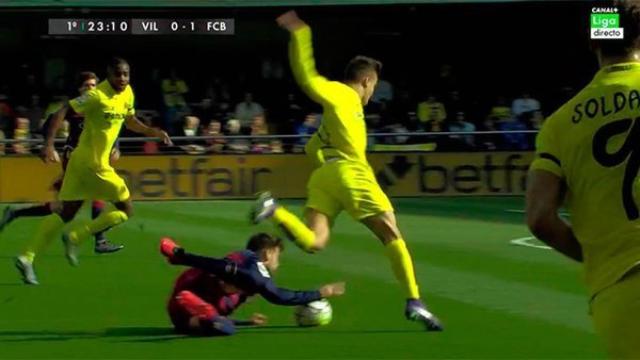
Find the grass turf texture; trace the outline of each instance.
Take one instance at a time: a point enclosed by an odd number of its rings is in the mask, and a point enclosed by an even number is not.
[[[395,199],[400,225],[414,258],[421,289],[431,309],[441,317],[447,329],[442,333],[427,333],[403,318],[404,301],[378,241],[362,226],[343,214],[337,221],[328,250],[309,256],[288,243],[276,282],[290,288],[307,288],[338,280],[347,280],[347,295],[333,300],[334,320],[328,327],[298,329],[293,322],[293,308],[271,306],[259,298],[242,307],[236,317],[245,318],[254,311],[269,315],[269,326],[243,329],[231,338],[189,338],[173,335],[164,307],[175,277],[184,269],[168,265],[157,251],[159,237],[170,234],[191,251],[217,256],[243,247],[247,238],[258,230],[273,230],[269,225],[249,226],[247,220],[249,201],[168,202],[137,202],[135,218],[108,233],[110,240],[127,245],[120,254],[93,255],[91,240],[84,243],[80,267],[70,268],[62,255],[62,244],[57,238],[47,253],[37,257],[36,269],[42,286],[22,286],[11,259],[33,233],[39,219],[20,219],[10,225],[0,236],[0,358],[214,358],[218,359],[251,358],[271,359],[306,358],[604,358],[602,346],[592,330],[579,266],[548,250],[512,245],[508,240],[530,236],[522,222],[523,214],[507,210],[523,208],[522,199],[510,198]],[[301,212],[301,202],[286,202],[293,211]],[[90,210],[82,209],[85,218]]]

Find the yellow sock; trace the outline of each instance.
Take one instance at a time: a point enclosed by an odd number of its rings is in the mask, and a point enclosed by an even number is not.
[[[87,224],[85,223],[75,225],[69,230],[70,238],[73,242],[78,243],[85,239],[87,237],[94,234],[125,222],[129,218],[125,212],[118,210],[112,210],[110,211],[104,211],[96,218]]]
[[[297,246],[306,251],[310,251],[315,242],[315,233],[307,227],[299,218],[284,208],[279,206],[274,212],[272,219],[276,225],[280,226],[284,231],[289,239],[294,242]]]
[[[386,254],[389,259],[391,266],[396,277],[408,298],[416,299],[420,299],[419,291],[415,276],[412,260],[409,252],[403,239],[397,239],[386,244]]]
[[[46,248],[50,244],[53,239],[57,237],[58,233],[63,227],[64,223],[58,214],[52,214],[45,217],[41,222],[39,227],[31,240],[27,245],[22,254],[26,259],[32,262],[37,254]]]

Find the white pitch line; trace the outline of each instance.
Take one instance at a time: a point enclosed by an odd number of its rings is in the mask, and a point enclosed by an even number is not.
[[[525,210],[517,209],[506,209],[505,212],[514,213],[524,214],[525,212]],[[564,212],[559,212],[560,215],[565,217],[569,217],[570,216],[569,213],[562,211]]]
[[[534,237],[529,236],[531,237],[526,237],[510,240],[510,244],[516,245],[535,248],[540,249],[544,249],[551,250],[552,248],[548,246],[544,245],[539,245],[530,243],[529,241],[537,239]]]

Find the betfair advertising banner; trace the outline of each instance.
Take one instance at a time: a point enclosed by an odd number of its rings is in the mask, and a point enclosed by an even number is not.
[[[114,167],[126,181],[135,200],[249,198],[258,191],[269,190],[280,198],[304,198],[306,194],[306,183],[313,169],[304,155],[231,155],[185,156],[123,156]],[[369,160],[383,189],[391,196],[459,196],[482,195],[519,195],[524,193],[526,172],[534,154],[526,152],[492,152],[488,153],[384,153],[370,154]],[[50,185],[61,172],[59,164],[43,164],[39,159],[30,157],[0,157],[0,202],[34,202],[51,200],[55,196],[50,190]]]

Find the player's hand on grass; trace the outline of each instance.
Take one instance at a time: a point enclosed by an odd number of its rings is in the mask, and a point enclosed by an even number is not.
[[[325,285],[320,288],[320,293],[323,298],[327,298],[331,297],[340,296],[344,294],[346,290],[346,283],[344,282],[337,282],[339,283],[334,283]]]
[[[264,325],[267,323],[268,319],[266,315],[259,313],[255,313],[251,316],[250,320],[253,325]]]
[[[55,162],[60,162],[60,158],[58,153],[55,149],[54,146],[46,146],[42,149],[41,156],[42,160],[46,163]]]
[[[300,19],[295,11],[291,10],[279,16],[276,20],[279,26],[289,31],[289,32],[293,32],[305,26],[307,24]]]

